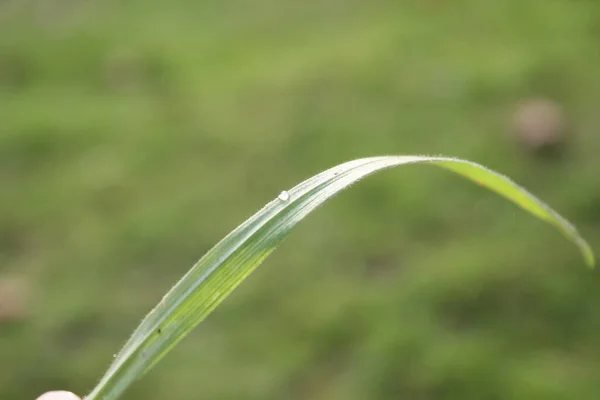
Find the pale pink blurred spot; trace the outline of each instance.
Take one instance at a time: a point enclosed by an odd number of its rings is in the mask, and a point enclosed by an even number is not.
[[[81,400],[79,397],[74,394],[70,392],[64,391],[55,391],[51,392],[48,392],[44,394],[37,398],[37,400]]]

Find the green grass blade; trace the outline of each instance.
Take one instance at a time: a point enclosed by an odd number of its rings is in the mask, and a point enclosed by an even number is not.
[[[590,247],[571,224],[539,200],[507,178],[480,165],[467,161],[452,158],[419,156],[382,156],[355,160],[331,168],[299,184],[272,201],[229,234],[197,262],[144,319],[127,342],[94,390],[87,396],[86,400],[116,400],[130,384],[148,370],[195,326],[199,323],[269,255],[292,228],[313,210],[340,191],[374,172],[402,164],[425,163],[435,165],[459,174],[505,197],[539,218],[553,225],[578,246],[588,266],[594,267],[594,256]]]

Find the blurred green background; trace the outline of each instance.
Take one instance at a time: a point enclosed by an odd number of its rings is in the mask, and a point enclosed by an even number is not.
[[[577,224],[596,250],[600,252],[600,2],[589,0],[346,0],[119,0],[2,0],[0,8],[0,399],[33,399],[47,389],[67,389],[84,394],[93,387],[131,331],[178,278],[213,244],[281,191],[330,166],[362,156],[419,153],[452,155],[474,160],[511,176]],[[248,281],[124,397],[131,400],[186,399],[311,399],[510,400],[597,399],[600,388],[600,281],[597,273],[586,270],[575,248],[552,229],[500,198],[453,175],[424,166],[410,166],[378,175],[350,189],[308,218]],[[522,99],[547,98],[559,104],[569,121],[566,153],[560,158],[542,158],[520,146],[513,135],[513,116]]]

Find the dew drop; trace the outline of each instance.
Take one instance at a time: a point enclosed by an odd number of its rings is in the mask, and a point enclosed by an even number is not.
[[[288,201],[290,197],[289,193],[288,192],[284,190],[278,196],[279,200],[284,201]]]
[[[113,358],[116,358],[117,354],[113,354]]]

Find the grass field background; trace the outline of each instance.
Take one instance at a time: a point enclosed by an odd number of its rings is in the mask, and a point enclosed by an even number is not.
[[[509,175],[576,223],[598,253],[600,246],[600,3],[591,0],[249,1],[178,0],[34,1],[6,0],[0,3],[0,288],[0,307],[17,309],[10,318],[0,318],[0,399],[31,399],[48,389],[69,389],[82,394],[92,388],[130,332],[179,277],[219,239],[281,191],[326,168],[350,159],[381,154],[443,154],[471,159]],[[311,216],[243,286],[124,397],[131,400],[228,399],[593,400],[600,391],[600,281],[597,273],[586,270],[575,249],[553,230],[494,195],[454,176],[425,166],[409,166],[365,180]],[[520,149],[509,134],[512,113],[521,99],[542,96],[556,100],[564,109],[570,121],[568,154],[560,160],[539,160]]]

